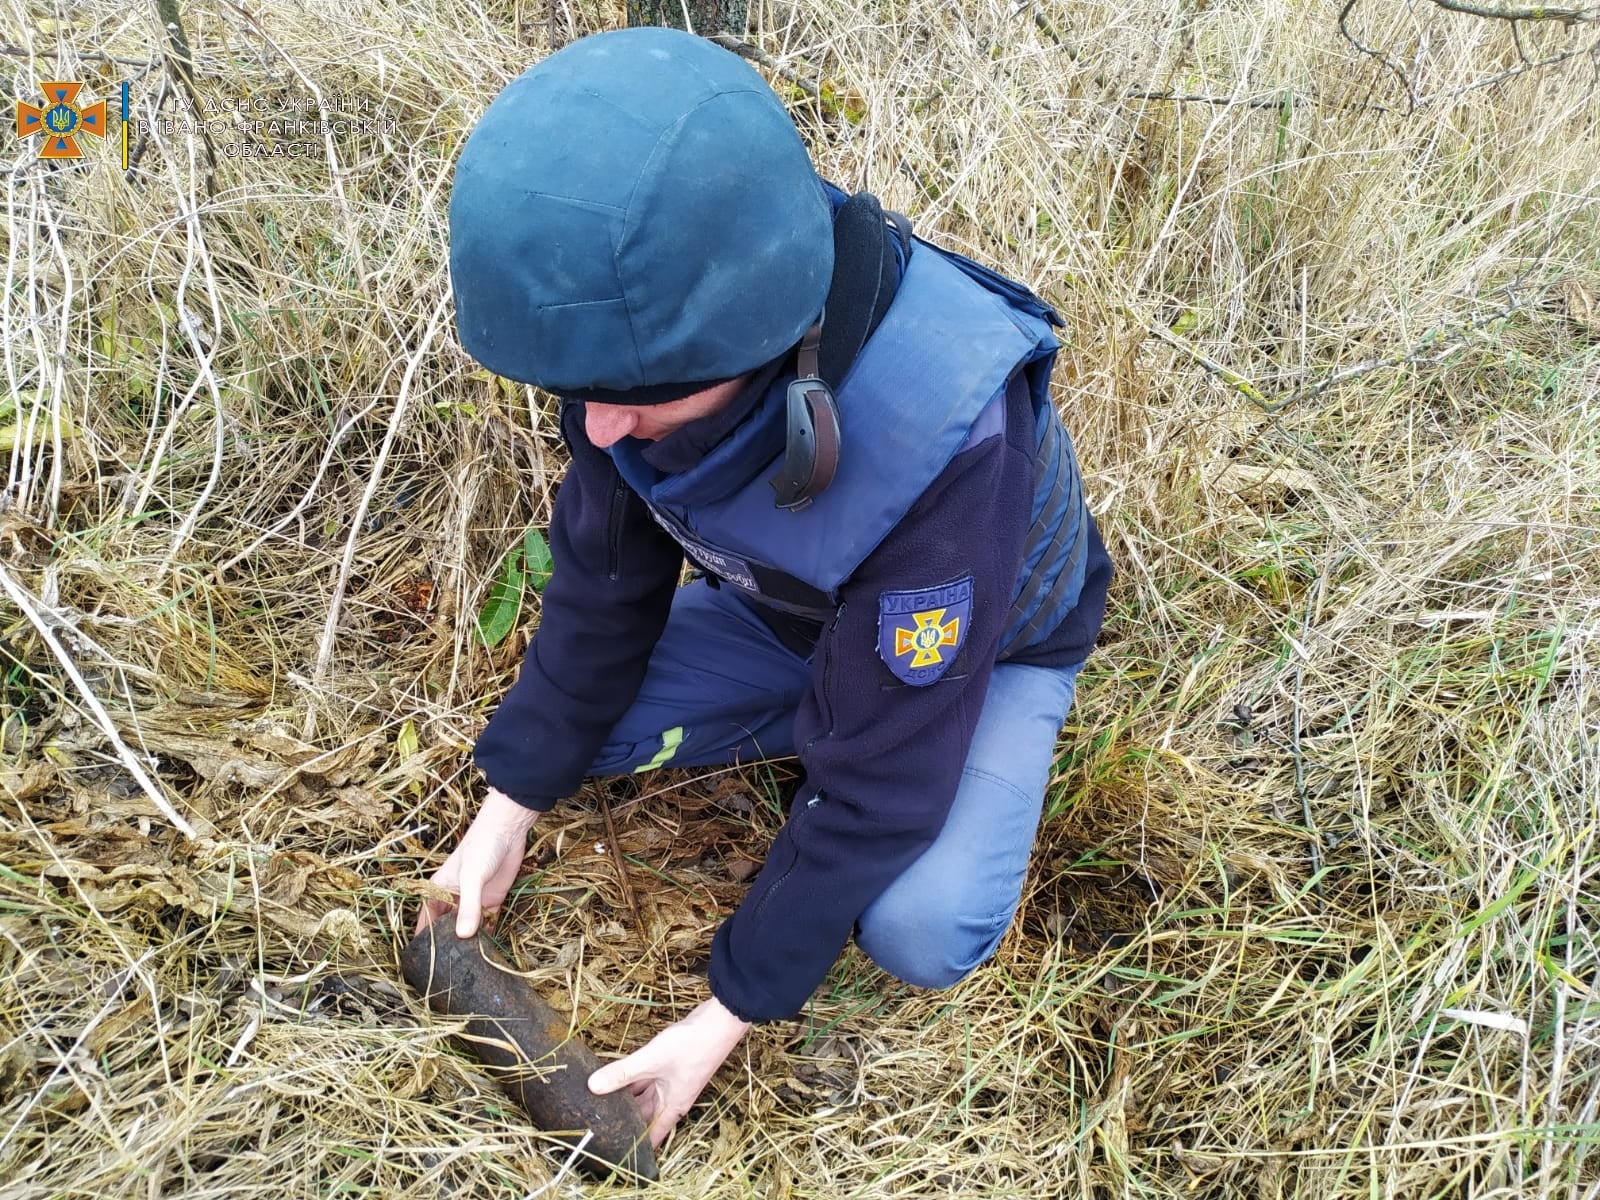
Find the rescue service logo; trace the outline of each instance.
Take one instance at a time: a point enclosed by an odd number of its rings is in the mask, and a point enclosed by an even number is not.
[[[107,136],[107,108],[104,99],[80,108],[75,101],[85,85],[81,82],[52,81],[42,84],[45,100],[43,107],[20,101],[16,103],[16,125],[19,141],[39,134],[45,138],[38,154],[41,159],[77,159],[85,156],[78,140],[83,134],[103,139]]]
[[[945,673],[961,648],[970,620],[973,592],[973,577],[967,576],[928,590],[890,591],[879,594],[879,654],[896,678],[914,686],[925,686],[935,682]]]

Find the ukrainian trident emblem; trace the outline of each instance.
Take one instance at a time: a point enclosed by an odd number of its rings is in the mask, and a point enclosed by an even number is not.
[[[84,133],[104,139],[107,129],[106,103],[102,100],[83,108],[76,106],[76,99],[84,83],[55,81],[42,84],[47,103],[43,108],[19,101],[16,106],[17,135],[20,140],[38,134],[45,135],[40,157],[44,159],[72,159],[84,157],[76,139]]]
[[[879,595],[879,655],[896,677],[913,686],[925,686],[938,680],[948,669],[964,642],[971,615],[974,579],[969,576],[929,589],[884,592]]]

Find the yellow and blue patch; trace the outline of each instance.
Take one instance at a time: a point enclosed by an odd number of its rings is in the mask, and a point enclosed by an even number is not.
[[[880,592],[878,650],[884,662],[897,678],[916,687],[935,683],[950,666],[964,642],[970,622],[974,587],[972,575],[933,588]]]

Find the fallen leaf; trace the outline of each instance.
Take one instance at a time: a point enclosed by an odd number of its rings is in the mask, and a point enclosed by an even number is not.
[[[404,894],[448,904],[454,906],[457,898],[454,893],[430,880],[402,878],[394,881],[390,884],[394,889]]]
[[[1564,298],[1568,315],[1571,320],[1592,330],[1600,330],[1600,302],[1595,293],[1574,278],[1568,278],[1563,285]]]
[[[0,791],[15,801],[19,802],[37,797],[47,791],[55,781],[56,769],[54,764],[47,760],[33,763],[19,771],[13,770],[0,770]]]

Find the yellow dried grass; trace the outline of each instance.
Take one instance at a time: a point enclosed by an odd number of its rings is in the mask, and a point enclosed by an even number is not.
[[[997,959],[951,993],[917,993],[849,951],[799,1021],[757,1030],[673,1139],[658,1194],[690,1196],[1594,1196],[1600,1188],[1596,629],[1600,611],[1600,105],[1592,91],[1593,26],[1486,20],[1420,0],[1350,6],[1342,37],[1336,13],[1287,3],[856,3],[763,7],[750,35],[831,178],[875,191],[930,232],[1039,286],[1070,322],[1058,388],[1119,573],[1107,633],[1067,730],[1028,894]],[[13,430],[0,556],[199,837],[182,839],[129,778],[20,613],[0,608],[6,712],[0,797],[0,1194],[7,1196],[576,1195],[561,1149],[537,1138],[396,981],[417,887],[471,815],[470,739],[514,670],[517,646],[485,651],[472,625],[505,547],[546,516],[562,460],[546,399],[483,377],[441,329],[449,165],[474,117],[506,80],[558,41],[619,22],[611,7],[407,3],[237,7],[226,1],[185,8],[201,99],[363,97],[394,129],[328,138],[310,158],[221,161],[210,186],[202,142],[161,132],[125,181],[108,146],[61,170],[25,161],[6,178],[6,380]],[[602,1050],[626,1049],[705,995],[697,962],[777,824],[782,767],[658,777],[614,806],[641,922],[629,912],[595,808],[570,804],[542,822],[502,935]],[[56,13],[13,2],[3,17],[19,99],[45,79],[86,78],[96,99],[131,75],[140,114],[160,95],[154,18],[102,3]]]

